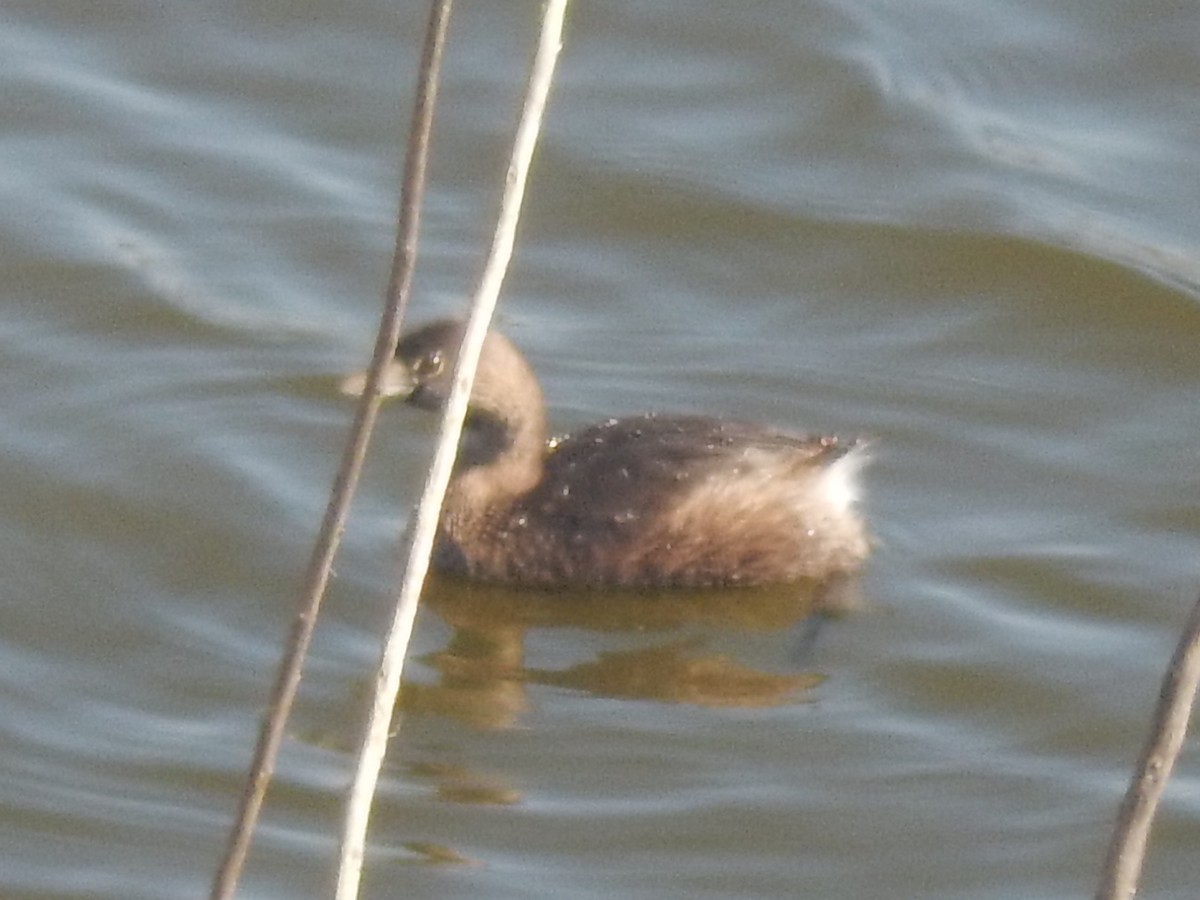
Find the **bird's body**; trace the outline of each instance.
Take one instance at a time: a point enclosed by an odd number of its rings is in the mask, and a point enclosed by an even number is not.
[[[510,341],[493,331],[486,339],[470,404],[465,436],[442,512],[435,562],[441,569],[489,581],[546,586],[708,586],[753,585],[825,578],[857,569],[869,553],[869,539],[857,509],[857,473],[866,459],[861,446],[827,437],[796,435],[751,424],[698,416],[643,415],[614,419],[547,442],[543,396],[531,369]],[[407,336],[401,343],[387,383],[411,402],[427,408],[440,406],[448,392],[462,324],[439,320]]]

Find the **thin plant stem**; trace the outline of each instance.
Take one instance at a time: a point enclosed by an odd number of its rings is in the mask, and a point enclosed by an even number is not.
[[[561,43],[566,0],[550,0],[546,4],[538,46],[509,165],[492,247],[475,297],[459,353],[453,386],[442,421],[439,440],[413,525],[393,619],[385,643],[344,820],[336,892],[336,900],[352,900],[358,895],[366,836],[372,800],[386,748],[404,662],[416,612],[419,595],[428,570],[441,504],[447,489],[481,349],[512,251],[527,177]]]
[[[1150,831],[1155,812],[1183,742],[1200,678],[1200,600],[1191,613],[1163,680],[1150,734],[1120,808],[1112,837],[1106,855],[1097,900],[1131,900],[1137,891]]]
[[[302,667],[363,462],[380,403],[379,385],[384,367],[395,353],[403,310],[407,303],[415,260],[436,89],[451,0],[435,0],[431,4],[402,179],[397,241],[378,335],[367,378],[304,579],[295,616],[273,686],[225,853],[211,886],[210,900],[227,900],[233,896],[242,872],[300,680]]]

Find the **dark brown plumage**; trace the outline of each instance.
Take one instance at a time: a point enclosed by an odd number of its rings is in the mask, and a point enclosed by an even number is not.
[[[492,331],[485,342],[470,405],[465,436],[443,510],[435,562],[439,568],[491,581],[551,586],[664,586],[749,585],[827,577],[856,569],[870,552],[865,527],[856,510],[856,475],[865,458],[861,448],[832,438],[795,435],[744,423],[697,416],[642,415],[612,420],[548,442],[543,398],[536,377],[517,349],[503,336]],[[442,319],[405,336],[386,379],[385,390],[423,408],[439,408],[449,391],[462,324]]]

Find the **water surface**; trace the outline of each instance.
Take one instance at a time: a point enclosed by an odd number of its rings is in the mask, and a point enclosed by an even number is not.
[[[628,1],[575,7],[500,318],[540,371],[559,428],[643,408],[706,412],[872,437],[868,508],[880,545],[860,588],[866,605],[804,644],[803,597],[655,598],[642,608],[612,598],[561,604],[439,582],[418,623],[402,734],[392,748],[374,817],[364,897],[1086,897],[1178,629],[1198,589],[1198,243],[1200,10],[1176,4],[973,2],[653,3]],[[4,403],[0,408],[0,556],[6,581],[0,612],[0,893],[7,897],[191,898],[204,893],[224,841],[298,584],[351,414],[335,383],[366,360],[389,261],[399,160],[424,9],[381,4],[168,3],[10,4],[0,41]],[[393,409],[382,425],[241,895],[254,898],[323,896],[398,534],[426,464],[433,423]],[[482,265],[538,6],[459,3],[452,24],[413,315],[457,310]],[[1188,747],[1154,832],[1143,893],[1160,899],[1195,896],[1200,786]]]

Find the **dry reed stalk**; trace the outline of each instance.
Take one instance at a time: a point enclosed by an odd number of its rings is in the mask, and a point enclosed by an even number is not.
[[[1106,855],[1097,900],[1131,900],[1136,894],[1154,814],[1183,742],[1200,678],[1200,601],[1197,601],[1175,651],[1163,680],[1150,734],[1120,808],[1112,837]]]
[[[344,820],[336,892],[336,900],[352,900],[357,897],[370,809],[385,751],[419,596],[429,565],[441,504],[448,485],[479,356],[512,251],[528,173],[561,43],[566,0],[548,0],[525,100],[516,134],[492,246],[472,307],[460,349],[453,387],[443,416],[439,440],[412,528],[407,561],[391,626],[387,636]]]
[[[210,893],[211,900],[227,900],[233,896],[246,859],[266,790],[275,766],[285,727],[300,681],[302,667],[361,470],[381,400],[379,389],[382,371],[395,352],[414,267],[437,82],[451,0],[433,0],[419,70],[417,90],[401,184],[397,241],[379,330],[367,378],[304,579],[303,588],[297,602],[297,611],[279,666],[225,853],[214,877]]]

